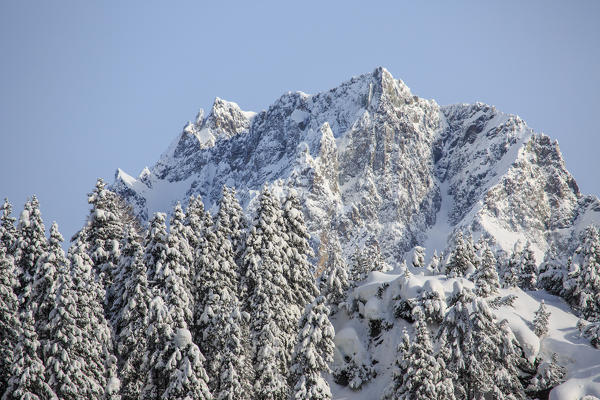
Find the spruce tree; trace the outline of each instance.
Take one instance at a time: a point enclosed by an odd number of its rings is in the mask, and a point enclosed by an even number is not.
[[[520,360],[520,350],[516,346],[516,341],[508,325],[498,325],[495,321],[495,317],[485,300],[477,297],[473,299],[470,319],[473,341],[473,351],[466,367],[465,374],[465,387],[468,398],[482,398],[486,396],[492,396],[496,398],[503,398],[507,396],[512,396],[516,399],[525,399],[524,390],[519,379],[518,367]]]
[[[177,327],[177,323],[171,318],[170,309],[161,296],[158,295],[151,300],[148,326],[147,331],[148,343],[141,370],[146,379],[140,395],[141,398],[154,400],[163,399],[183,399],[188,398],[213,399],[207,387],[208,379],[204,366],[204,357],[197,345],[193,343],[190,332],[187,328]]]
[[[582,259],[576,281],[576,285],[573,294],[575,302],[575,306],[580,309],[585,319],[592,321],[600,321],[600,237],[596,227],[590,226],[585,231],[580,251],[580,258]]]
[[[0,208],[1,211],[0,216],[0,246],[4,246],[8,255],[14,256],[15,254],[18,236],[15,224],[16,219],[12,215],[12,206],[6,198],[3,204]]]
[[[129,226],[120,246],[121,254],[118,266],[119,272],[118,281],[122,283],[122,293],[115,301],[112,313],[116,317],[114,326],[116,347],[121,375],[121,392],[123,400],[136,400],[146,379],[141,368],[147,345],[146,331],[149,315],[148,307],[151,299],[151,294],[148,284],[146,272],[146,267],[143,262],[143,248],[136,230]]]
[[[438,400],[438,388],[442,378],[442,371],[433,350],[433,346],[423,312],[418,309],[414,312],[415,318],[415,338],[405,355],[406,361],[406,373],[401,386],[397,390],[395,398],[400,399],[425,399]]]
[[[432,287],[431,283],[428,279],[423,286],[423,289],[416,302],[417,306],[417,309],[411,311],[411,316],[416,311],[422,312],[427,323],[441,323],[445,315],[447,306],[445,297]]]
[[[346,293],[349,287],[348,275],[346,271],[347,267],[341,255],[341,247],[337,235],[330,233],[327,244],[327,259],[325,263],[325,268],[318,280],[321,295],[325,297],[328,306],[332,313],[337,311],[338,307],[345,302],[346,297]]]
[[[349,271],[349,275],[350,283],[351,287],[356,287],[359,283],[365,279],[370,271],[370,263],[368,259],[358,247],[356,247],[354,252],[351,257],[351,263]]]
[[[314,255],[309,243],[310,235],[306,226],[301,208],[300,201],[294,189],[290,190],[283,206],[283,219],[285,226],[285,237],[287,240],[289,261],[285,264],[284,275],[293,291],[293,298],[299,310],[304,310],[305,306],[313,301],[318,292],[315,282],[311,264],[309,263],[308,258]]]
[[[437,251],[438,250],[434,250],[434,252],[428,265],[427,268],[433,276],[434,275],[438,275],[442,273],[441,269],[442,265],[442,256],[438,256]]]
[[[546,360],[539,365],[537,371],[536,375],[527,389],[533,392],[540,392],[547,391],[559,385],[565,381],[567,371],[566,368],[559,364],[557,354],[553,353],[549,362]]]
[[[455,244],[453,250],[451,251],[449,260],[446,266],[446,274],[450,277],[465,277],[469,271],[475,270],[476,260],[476,255],[471,242],[464,240],[463,233],[459,231],[455,239]]]
[[[282,212],[277,201],[269,189],[264,187],[259,197],[259,205],[255,222],[247,237],[244,258],[245,275],[243,281],[243,290],[246,295],[248,311],[251,319],[250,332],[253,359],[256,375],[254,382],[255,396],[262,399],[273,399],[288,397],[287,373],[294,342],[298,318],[298,309],[295,303],[296,296],[285,277],[284,270],[289,264],[287,243],[284,239]]]
[[[67,261],[62,246],[63,238],[58,229],[58,225],[53,223],[50,230],[50,236],[47,247],[38,260],[36,269],[33,280],[32,295],[30,299],[35,308],[34,316],[36,331],[43,350],[45,349],[53,336],[47,329],[50,318],[50,313],[55,305],[55,299],[57,288],[57,280],[58,270],[68,270]],[[46,352],[42,351],[43,359],[47,359]]]
[[[199,195],[196,197],[190,197],[185,213],[186,217],[185,224],[189,229],[190,237],[188,237],[188,241],[192,249],[196,250],[204,237],[207,230],[212,228],[213,223],[211,215],[204,209],[204,205],[201,196]]]
[[[146,352],[144,356],[140,371],[145,380],[140,397],[146,399],[160,399],[168,385],[169,377],[162,359],[164,353],[168,354],[174,334],[174,324],[169,313],[169,309],[161,296],[157,295],[151,301],[149,305],[149,315],[147,329],[146,328],[147,341]]]
[[[188,278],[188,272],[181,265],[183,258],[179,250],[181,248],[176,236],[167,234],[164,214],[156,213],[152,219],[145,241],[145,250],[143,259],[148,269],[147,275],[153,298],[150,303],[148,326],[146,331],[148,342],[141,369],[147,377],[142,392],[143,398],[153,399],[168,398],[184,398],[189,395],[199,398],[211,398],[208,392],[206,374],[203,365],[204,358],[198,347],[192,342],[188,327],[192,317],[191,304],[191,294],[187,291],[185,283]]]
[[[580,331],[582,335],[590,339],[590,343],[596,348],[600,348],[600,322],[586,323],[584,320],[580,319],[577,324],[577,327]]]
[[[192,399],[203,400],[209,400],[213,399],[207,385],[208,380],[208,376],[203,366],[204,358],[197,346],[192,341],[192,336],[189,330],[185,328],[180,328],[173,334],[172,343],[173,352],[159,362],[164,363],[164,368],[169,374],[168,383],[165,390],[161,395],[161,399],[184,400]],[[167,355],[163,353],[163,358]]]
[[[182,270],[184,280],[184,285],[192,303],[192,289],[194,274],[193,264],[194,262],[194,250],[189,240],[192,235],[188,226],[186,226],[186,220],[187,218],[179,202],[177,203],[174,208],[170,222],[169,231],[169,236],[171,241],[179,253],[179,263]]]
[[[185,283],[189,279],[188,273],[182,265],[183,258],[179,250],[180,245],[174,235],[167,234],[164,213],[156,213],[150,222],[150,226],[145,241],[145,251],[143,259],[147,269],[148,280],[153,296],[161,296],[168,308],[175,328],[187,328],[192,320],[192,308],[193,304],[191,295]]]
[[[249,347],[247,322],[240,311],[239,307],[234,304],[231,308],[231,312],[226,317],[222,333],[226,337],[225,345],[221,353],[220,360],[220,367],[216,385],[216,390],[214,394],[215,399],[220,400],[248,400],[253,398],[252,380],[253,371],[248,352]]]
[[[229,188],[223,185],[221,202],[219,204],[219,209],[216,218],[217,228],[231,243],[232,248],[234,252],[234,260],[241,263],[241,258],[244,248],[244,244],[243,235],[246,228],[246,220],[242,209],[236,197],[236,193],[234,188]]]
[[[457,398],[466,398],[470,382],[466,370],[473,357],[474,345],[473,333],[471,327],[471,319],[469,306],[473,298],[472,292],[455,281],[453,294],[449,302],[450,306],[443,321],[440,325],[438,336],[443,347],[442,353],[447,368],[455,374],[457,378],[454,384],[454,393]]]
[[[392,379],[388,387],[385,389],[383,399],[386,400],[394,400],[398,398],[402,392],[405,380],[407,377],[407,371],[409,367],[408,363],[409,357],[409,353],[411,345],[410,341],[410,337],[405,326],[402,331],[400,342],[397,348],[397,353],[398,355],[394,363],[394,369],[392,375]]]
[[[34,327],[33,312],[27,308],[20,313],[20,326],[19,333],[14,350],[14,358],[13,358],[8,381],[8,387],[1,398],[4,400],[21,400],[25,399],[40,400],[59,400],[48,384],[45,367],[39,356],[39,349],[40,345]]]
[[[63,264],[57,271],[57,288],[54,307],[51,311],[49,320],[44,329],[48,334],[49,338],[43,350],[45,363],[47,367],[48,383],[60,399],[78,399],[91,394],[90,386],[98,386],[88,383],[84,369],[89,360],[84,358],[83,348],[79,348],[84,342],[84,332],[80,329],[81,325],[80,316],[78,308],[78,295],[71,273],[69,265]]]
[[[554,245],[552,245],[547,253],[544,261],[541,265],[538,277],[538,287],[542,288],[554,295],[560,296],[563,292],[563,282],[566,276],[565,266],[560,262]]]
[[[293,389],[292,399],[297,400],[308,400],[331,399],[331,393],[327,382],[321,375],[330,371],[328,364],[333,361],[334,344],[333,340],[335,335],[333,327],[328,317],[329,311],[326,306],[324,297],[320,296],[311,304],[307,305],[299,324],[299,330],[292,359],[292,365],[290,369]]]
[[[496,259],[487,242],[484,242],[482,249],[483,251],[482,258],[479,267],[473,276],[475,283],[475,293],[482,297],[487,297],[497,292],[500,285],[496,266],[497,264]]]
[[[537,270],[535,258],[529,242],[528,242],[525,248],[522,253],[521,264],[521,272],[519,278],[519,286],[524,290],[535,290],[537,286]]]
[[[238,209],[232,205],[236,201],[230,197],[231,192],[225,188],[219,207],[214,231],[208,231],[199,252],[196,282],[202,285],[198,304],[196,306],[196,321],[199,331],[196,336],[206,355],[206,368],[211,380],[209,386],[215,397],[226,396],[234,390],[236,385],[249,389],[248,375],[244,376],[248,371],[249,360],[246,351],[248,347],[247,342],[246,324],[242,320],[240,312],[241,305],[238,298],[238,290],[240,283],[240,275],[235,259],[235,252],[232,240],[239,240],[240,231]],[[230,332],[234,337],[223,336],[223,332]]]
[[[503,287],[508,288],[517,287],[519,283],[521,267],[521,259],[522,255],[519,249],[519,242],[514,247],[513,251],[511,255],[508,259],[506,264],[504,267],[502,277],[503,283]]]
[[[119,243],[123,234],[123,222],[119,211],[118,198],[116,194],[107,189],[104,180],[99,178],[92,193],[89,194],[88,202],[92,207],[85,226],[76,236],[85,237],[88,254],[93,263],[93,269],[101,279],[102,285],[106,292],[105,305],[108,312],[111,308],[116,295],[113,284],[118,273],[117,266],[120,252]],[[109,314],[107,311],[107,316],[112,319]]]
[[[4,243],[0,241],[0,393],[4,393],[7,389],[8,379],[11,375],[11,365],[14,355],[16,341],[20,334],[19,328],[18,305],[18,301],[15,292],[17,282],[15,274],[14,259],[8,253]]]
[[[538,337],[542,337],[546,335],[548,331],[549,318],[551,314],[547,309],[545,305],[544,300],[542,300],[538,309],[535,313],[535,316],[533,322],[534,328],[534,332]]]
[[[93,262],[89,255],[88,242],[84,234],[80,234],[70,248],[68,256],[71,268],[71,276],[73,283],[73,289],[75,293],[73,297],[76,301],[76,308],[78,316],[76,320],[77,327],[82,336],[81,346],[77,346],[79,357],[84,360],[83,371],[85,382],[85,390],[86,398],[103,398],[111,371],[107,370],[107,362],[112,356],[112,340],[111,331],[104,314],[103,300],[105,291],[93,270]]]
[[[17,229],[18,231],[18,239],[15,260],[16,268],[16,272],[20,280],[20,286],[18,291],[19,299],[23,309],[27,307],[34,313],[36,308],[32,303],[34,277],[38,261],[47,248],[47,241],[45,235],[45,228],[42,220],[37,199],[34,195],[31,200],[27,201],[20,216]]]
[[[198,265],[198,260],[201,248],[204,244],[207,232],[212,228],[213,223],[210,213],[206,212],[200,194],[196,197],[190,196],[185,212],[185,219],[184,224],[186,228],[187,237],[189,246],[192,253],[193,262],[190,266],[190,270],[191,286],[190,290],[194,303],[194,316],[193,323],[191,327],[194,341],[198,343],[196,324],[196,309],[202,310],[199,291],[202,287],[196,280],[199,274]]]

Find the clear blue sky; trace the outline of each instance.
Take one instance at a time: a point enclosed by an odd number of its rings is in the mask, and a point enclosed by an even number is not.
[[[292,2],[104,1],[27,1],[5,0],[0,2],[0,196],[9,198],[19,213],[26,198],[35,193],[39,196],[46,225],[57,219],[66,238],[81,226],[89,209],[85,198],[99,176],[111,182],[117,166],[136,176],[145,165],[151,165],[199,108],[209,108],[215,96],[237,102],[243,109],[260,111],[286,91],[318,92],[382,64],[396,77],[404,80],[414,93],[442,104],[482,101],[524,118],[532,128],[558,139],[569,168],[585,193],[600,194],[599,167],[600,130],[597,123],[600,109],[600,1],[413,2],[317,1]]]

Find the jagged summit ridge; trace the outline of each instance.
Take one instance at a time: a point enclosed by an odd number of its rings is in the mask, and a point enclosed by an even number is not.
[[[244,205],[249,206],[263,184],[273,185],[279,194],[294,187],[302,200],[315,247],[325,231],[337,231],[347,255],[358,245],[377,243],[387,258],[392,262],[416,245],[430,244],[442,251],[451,233],[459,228],[491,237],[500,248],[509,249],[518,240],[533,242],[537,257],[542,257],[551,241],[565,248],[568,238],[584,224],[598,219],[598,199],[581,195],[573,178],[566,169],[556,142],[543,135],[535,134],[519,117],[502,113],[483,103],[438,106],[436,102],[416,97],[403,82],[395,79],[385,68],[379,67],[369,74],[360,75],[330,90],[313,95],[288,91],[266,110],[256,113],[242,111],[237,104],[217,98],[207,117],[201,111],[195,121],[188,123],[155,165],[135,179],[118,170],[113,188],[130,202],[141,219],[146,221],[153,212],[170,210],[176,201],[185,202],[190,195],[200,194],[210,209],[220,196],[222,185],[235,186]]]

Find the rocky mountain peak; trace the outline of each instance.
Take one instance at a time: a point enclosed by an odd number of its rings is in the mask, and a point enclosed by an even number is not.
[[[335,232],[342,240],[346,255],[366,243],[377,243],[392,264],[417,244],[441,251],[458,229],[472,232],[475,237],[485,236],[502,249],[511,249],[516,240],[531,241],[540,259],[551,243],[565,247],[569,237],[591,221],[600,220],[600,210],[597,199],[581,195],[573,178],[566,169],[556,142],[543,135],[537,135],[517,116],[505,114],[484,103],[438,106],[436,102],[414,96],[403,82],[395,79],[385,68],[379,67],[372,72],[351,79],[332,89],[312,95],[300,92],[290,92],[283,95],[266,110],[256,114],[242,111],[237,104],[217,98],[208,116],[189,123],[142,180],[119,174],[112,187],[131,202],[142,220],[155,211],[168,211],[176,201],[185,202],[190,195],[201,194],[209,210],[220,197],[222,185],[235,186],[243,204],[249,206],[264,183],[278,188],[277,193],[283,194],[292,187],[302,200],[315,247],[323,233]]]

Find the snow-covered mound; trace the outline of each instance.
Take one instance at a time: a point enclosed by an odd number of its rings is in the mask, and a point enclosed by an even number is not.
[[[596,197],[583,196],[565,166],[557,144],[542,134],[536,134],[517,116],[505,114],[486,104],[464,104],[440,107],[432,100],[425,100],[413,95],[407,86],[382,67],[372,73],[358,76],[333,89],[313,95],[298,92],[285,94],[266,110],[256,114],[243,111],[234,103],[216,99],[207,118],[202,112],[186,126],[152,168],[146,168],[135,178],[118,169],[113,188],[133,205],[136,213],[144,222],[155,211],[170,211],[176,201],[186,202],[190,195],[200,194],[209,208],[219,199],[222,184],[235,187],[244,206],[248,205],[264,184],[273,185],[280,193],[293,186],[301,197],[315,248],[325,231],[337,231],[347,255],[364,243],[376,243],[392,264],[416,245],[442,250],[453,232],[460,229],[491,237],[500,248],[511,249],[517,240],[531,242],[539,263],[551,242],[560,251],[567,251],[569,239],[591,222],[600,221],[600,203]]]
[[[473,283],[463,278],[447,278],[443,275],[431,276],[410,273],[390,274],[372,272],[367,280],[351,292],[350,296],[355,299],[358,306],[354,313],[338,312],[332,320],[336,331],[336,357],[332,367],[334,369],[352,357],[358,362],[372,367],[375,377],[356,391],[347,386],[337,385],[330,376],[330,383],[334,399],[363,400],[380,399],[391,380],[395,361],[399,356],[397,349],[402,337],[401,331],[406,327],[412,336],[412,324],[394,314],[394,304],[400,299],[416,298],[424,291],[437,291],[444,302],[451,297],[457,282],[462,286],[472,289]],[[600,350],[591,347],[588,339],[581,337],[576,325],[578,320],[563,300],[544,291],[525,292],[517,288],[499,290],[498,296],[516,295],[515,303],[493,310],[497,321],[506,320],[511,330],[529,362],[533,363],[535,359],[550,360],[553,353],[557,353],[559,363],[567,369],[566,381],[552,390],[550,400],[577,400],[586,395],[600,396]],[[543,299],[550,314],[548,333],[540,339],[533,331],[532,320]],[[383,329],[373,333],[374,321]],[[433,334],[437,325],[432,324]]]

